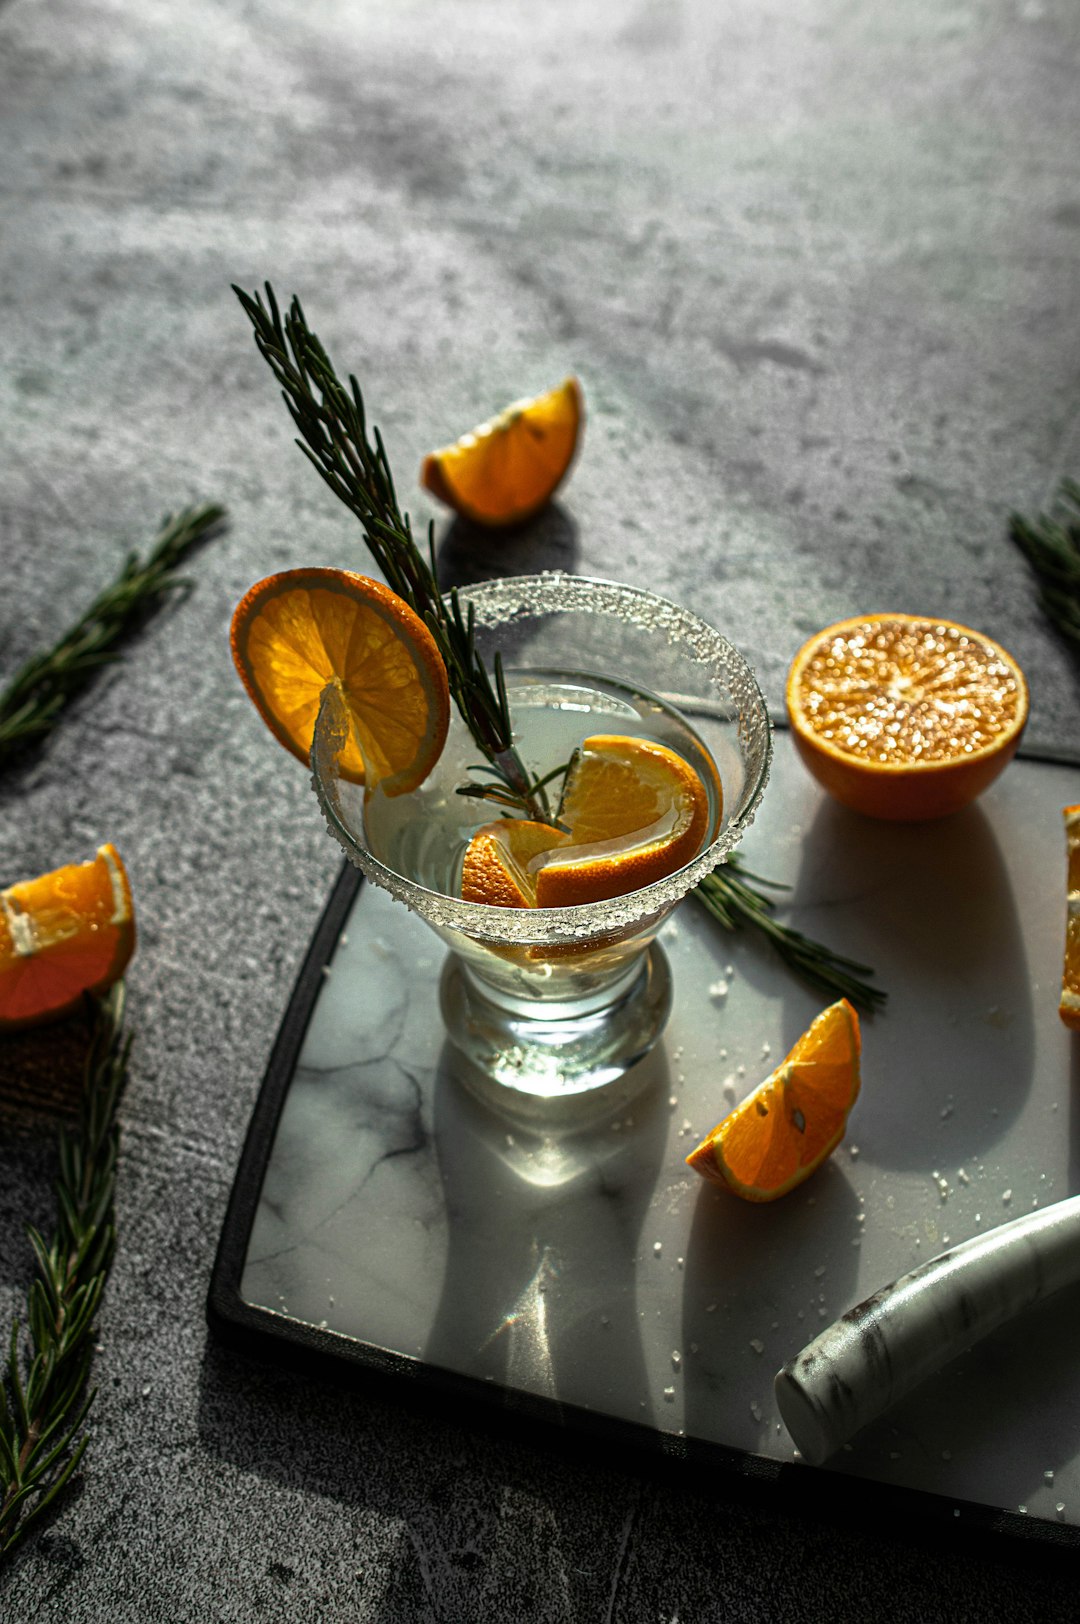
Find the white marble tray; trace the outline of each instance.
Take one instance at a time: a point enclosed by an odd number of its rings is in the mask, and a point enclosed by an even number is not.
[[[284,1050],[301,1048],[275,1131],[276,1100],[257,1114],[222,1245],[210,1305],[217,1326],[405,1372],[442,1371],[523,1399],[540,1416],[586,1413],[666,1443],[742,1452],[760,1463],[791,1463],[793,1450],[773,1400],[773,1374],[833,1317],[946,1245],[1080,1190],[1080,1048],[1056,1017],[1064,927],[1062,806],[1080,799],[1080,769],[1019,759],[976,807],[934,826],[887,826],[851,816],[819,794],[778,732],[773,780],[742,852],[748,865],[793,887],[783,918],[872,964],[890,996],[885,1013],[864,1020],[863,1088],[844,1146],[810,1183],[775,1205],[754,1208],[702,1183],[682,1162],[693,1143],[779,1060],[822,1005],[752,935],[726,936],[690,899],[662,935],[675,974],[676,1004],[664,1042],[640,1069],[638,1096],[588,1131],[538,1133],[485,1111],[460,1086],[434,1003],[443,949],[425,926],[369,885],[361,888],[325,965],[307,968],[321,986],[301,1045],[302,1006],[286,1025]],[[946,1367],[821,1471],[797,1465],[799,1477],[869,1479],[884,1489],[927,1492],[948,1516],[988,1514],[990,1525],[1067,1537],[1080,1518],[1080,1297],[1067,1290]]]

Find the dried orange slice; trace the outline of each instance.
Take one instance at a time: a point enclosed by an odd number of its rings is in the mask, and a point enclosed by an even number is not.
[[[551,499],[570,468],[582,429],[584,405],[579,380],[569,376],[560,386],[534,398],[520,400],[458,439],[455,443],[428,455],[421,466],[420,484],[455,511],[481,525],[492,527],[516,525],[535,513]]]
[[[706,789],[694,768],[673,750],[654,741],[621,735],[596,735],[586,739],[568,772],[559,817],[569,834],[533,822],[504,820],[484,826],[473,835],[464,861],[463,899],[505,906],[563,907],[619,897],[667,876],[691,860],[704,841],[710,819]]]
[[[1019,665],[1002,647],[987,636],[950,621],[903,614],[874,614],[841,621],[813,637],[798,651],[787,677],[786,703],[794,741],[805,764],[825,789],[854,810],[883,819],[922,820],[949,814],[970,802],[995,779],[1016,751],[1028,714],[1028,687]]]
[[[323,689],[333,683],[343,697],[351,723],[351,736],[340,763],[343,775],[372,789],[379,783],[388,795],[401,795],[419,786],[443,751],[449,719],[449,691],[445,666],[431,633],[413,609],[381,582],[333,568],[305,568],[281,572],[254,584],[233,614],[230,641],[236,667],[263,720],[287,750],[307,762]]]
[[[843,1138],[849,1113],[859,1093],[861,1037],[857,1011],[843,998],[818,1015],[782,1064],[705,1138],[685,1160],[707,1180],[725,1185],[747,1201],[766,1202],[780,1197],[809,1177],[827,1158]]]
[[[61,1016],[76,1008],[85,993],[101,994],[123,974],[135,946],[135,928],[132,896],[125,867],[115,847],[106,843],[89,862],[68,865],[0,891],[0,1027],[12,1028]]]
[[[1067,889],[1068,893],[1066,935],[1063,974],[1059,1013],[1063,1022],[1073,1030],[1080,1030],[1080,804],[1065,808],[1063,814],[1066,833],[1068,867],[1067,872]]]

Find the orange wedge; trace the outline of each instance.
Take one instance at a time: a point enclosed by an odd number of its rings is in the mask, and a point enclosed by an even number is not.
[[[467,433],[451,445],[428,455],[421,466],[421,485],[456,512],[481,525],[492,527],[516,525],[536,513],[551,499],[570,468],[580,437],[584,411],[582,390],[577,379],[569,376],[560,386],[534,398],[517,401],[496,416]]]
[[[950,621],[903,614],[874,614],[838,622],[808,641],[798,652],[789,671],[785,699],[796,748],[814,777],[842,803],[869,816],[898,820],[925,820],[948,814],[969,803],[993,781],[1015,753],[1028,715],[1028,687],[1018,663],[991,638]]]
[[[473,837],[465,857],[462,894],[466,901],[521,907],[562,907],[615,898],[668,876],[693,858],[705,840],[709,818],[708,795],[697,772],[676,752],[651,740],[617,735],[596,735],[585,740],[568,773],[559,815],[568,835],[539,823],[505,820],[483,826]]]
[[[19,882],[0,892],[0,1028],[12,1028],[65,1015],[78,1006],[84,994],[104,993],[124,972],[135,946],[135,926],[131,891],[124,864],[112,844],[105,844],[92,861],[64,866],[37,878]]]
[[[1067,875],[1067,919],[1063,974],[1059,1013],[1062,1020],[1071,1029],[1080,1031],[1080,805],[1074,805],[1064,809],[1068,864]]]
[[[379,783],[388,795],[401,795],[419,786],[443,751],[449,719],[449,691],[445,666],[431,633],[412,608],[381,582],[333,568],[305,568],[281,572],[256,583],[245,595],[233,614],[230,644],[239,675],[268,727],[289,752],[307,763],[322,692],[331,683],[341,692],[350,718],[352,735],[342,758],[342,774],[372,790]]]
[[[549,825],[528,820],[506,818],[483,826],[473,836],[465,854],[462,879],[462,898],[467,901],[505,907],[524,908],[536,906],[536,875],[530,869],[533,860],[554,848],[569,842],[570,836]]]
[[[685,1160],[705,1179],[725,1185],[747,1201],[765,1202],[777,1199],[808,1178],[827,1158],[843,1138],[849,1113],[859,1093],[861,1038],[857,1011],[843,998],[818,1015],[784,1061],[762,1084],[708,1134]]]

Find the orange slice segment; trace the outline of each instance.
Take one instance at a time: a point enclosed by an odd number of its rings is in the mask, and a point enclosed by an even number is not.
[[[667,876],[692,859],[704,842],[709,822],[709,799],[699,775],[680,755],[659,743],[629,736],[595,735],[585,740],[568,772],[559,815],[568,834],[536,822],[506,819],[483,827],[474,834],[464,857],[463,899],[511,907],[563,907],[616,898]]]
[[[709,822],[708,793],[695,769],[677,753],[658,742],[620,735],[595,735],[586,739],[568,774],[559,816],[571,833],[571,844],[559,847],[539,863],[536,882],[538,907],[560,907],[618,897],[668,876],[689,862],[703,845]]]
[[[570,376],[559,386],[534,398],[519,400],[443,449],[427,455],[419,473],[422,485],[450,508],[481,525],[492,527],[516,525],[535,513],[550,500],[570,469],[580,437],[584,408],[581,386],[576,378]]]
[[[1063,974],[1059,1013],[1062,1020],[1071,1029],[1080,1031],[1080,804],[1065,808],[1063,813],[1067,847],[1067,919]]]
[[[278,573],[253,585],[233,614],[230,644],[239,675],[268,727],[290,753],[307,762],[322,692],[333,683],[344,699],[353,733],[342,759],[342,774],[372,790],[379,783],[388,795],[399,795],[416,788],[426,777],[442,752],[449,721],[449,690],[445,667],[432,635],[411,607],[382,583],[354,573],[330,568],[303,568]]]
[[[106,843],[92,861],[64,866],[39,877],[17,883],[0,892],[0,1027],[12,1028],[65,1015],[77,1007],[84,994],[101,994],[123,974],[135,946],[134,909],[127,873],[115,847]]]
[[[462,880],[462,896],[465,901],[497,906],[523,908],[536,907],[536,877],[530,866],[535,858],[570,840],[568,835],[550,825],[522,819],[503,819],[481,827],[473,836],[465,853]]]
[[[789,671],[785,698],[794,741],[805,764],[825,789],[854,810],[883,819],[920,820],[947,815],[971,801],[987,787],[1015,754],[1028,715],[1028,688],[1017,662],[992,638],[950,621],[903,614],[874,614],[838,622],[808,641],[798,652]]]
[[[805,1180],[824,1162],[844,1136],[849,1113],[859,1093],[861,1037],[857,1012],[845,998],[819,1013],[782,1064],[704,1138],[685,1160],[705,1179],[725,1185],[747,1201],[764,1202],[775,1200]]]

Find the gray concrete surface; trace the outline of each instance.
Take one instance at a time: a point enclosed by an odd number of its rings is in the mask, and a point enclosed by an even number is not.
[[[1079,15],[1073,0],[910,0],[892,7],[838,0],[625,0],[527,7],[511,0],[323,0],[307,7],[281,0],[0,0],[0,675],[53,637],[166,510],[203,497],[228,503],[231,527],[191,565],[192,591],[144,633],[44,749],[0,783],[0,874],[30,875],[115,840],[136,885],[141,944],[128,981],[138,1045],[124,1111],[117,1262],[101,1319],[95,1435],[78,1493],[0,1579],[4,1621],[108,1620],[615,1621],[1075,1618],[1075,1585],[1053,1561],[931,1547],[917,1528],[852,1528],[592,1457],[584,1463],[365,1391],[343,1393],[221,1352],[202,1318],[210,1265],[252,1102],[310,927],[338,865],[306,782],[259,726],[231,671],[225,639],[233,602],[259,575],[300,562],[358,564],[355,530],[299,454],[229,283],[296,291],[340,363],[359,372],[416,519],[434,513],[411,479],[422,452],[517,396],[579,371],[590,405],[583,452],[558,507],[518,536],[482,542],[437,514],[445,568],[460,577],[554,562],[667,590],[722,626],[754,661],[775,708],[794,647],[832,617],[878,607],[945,613],[1002,637],[1030,673],[1033,747],[1076,749],[1077,666],[1043,622],[1024,564],[1005,541],[1006,513],[1045,505],[1063,473],[1080,474],[1080,173],[1077,168]],[[0,1320],[8,1324],[28,1280],[23,1220],[47,1223],[54,1123],[46,1111],[5,1115],[0,1153]]]

